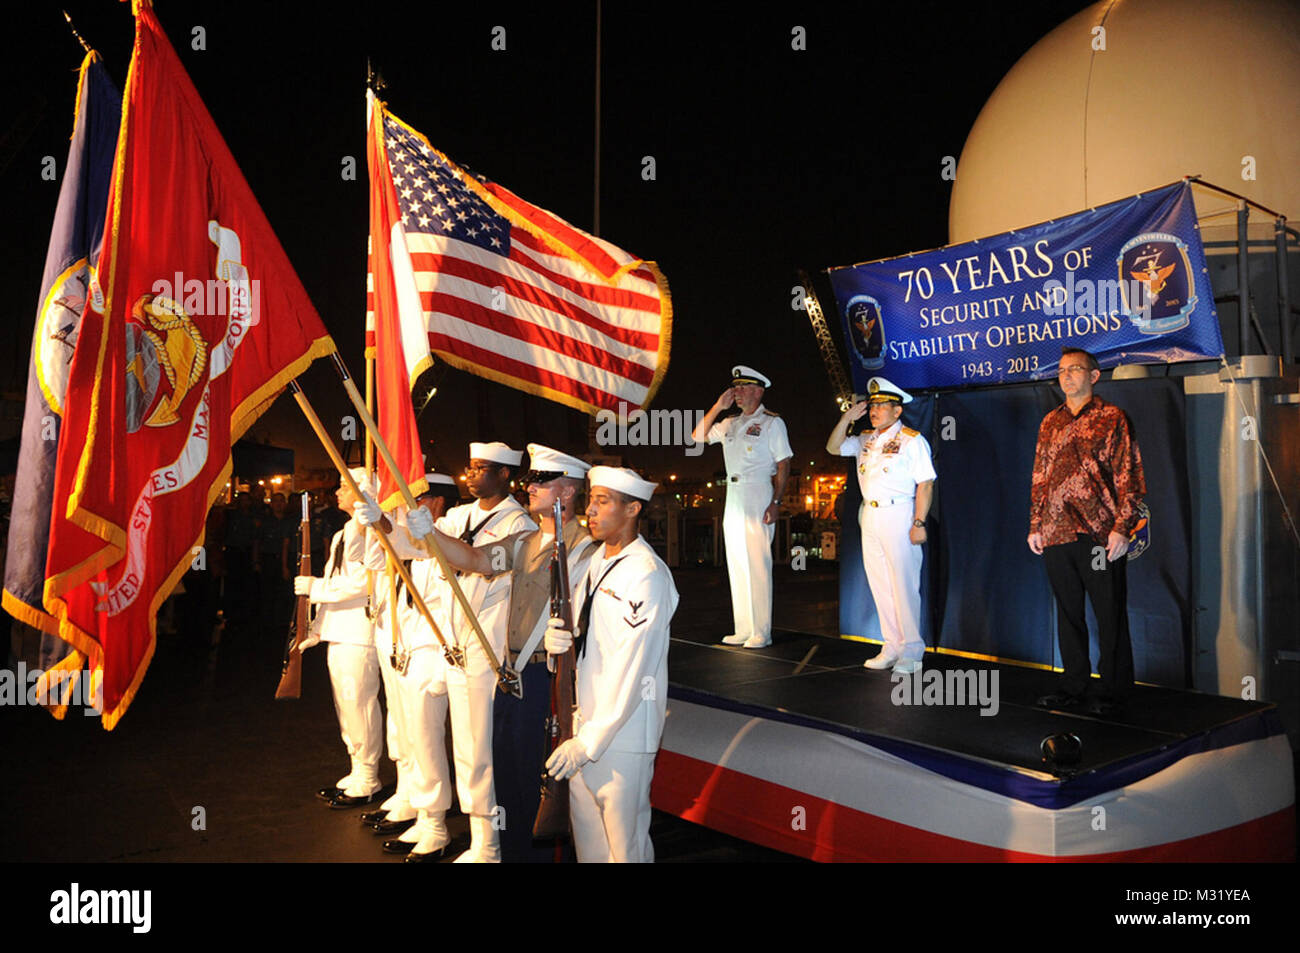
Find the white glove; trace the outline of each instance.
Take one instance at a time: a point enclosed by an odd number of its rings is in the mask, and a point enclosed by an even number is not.
[[[571,738],[563,743],[552,753],[545,766],[551,777],[557,780],[564,780],[572,777],[586,764],[591,760],[587,755],[585,748],[577,738]]]
[[[312,582],[315,577],[299,575],[294,577],[294,592],[295,596],[310,596]]]
[[[544,637],[544,646],[548,655],[561,655],[567,653],[573,645],[573,633],[565,628],[564,621],[557,617],[552,617],[548,622],[547,628]]]
[[[432,531],[434,523],[432,515],[423,507],[418,505],[413,509],[407,512],[406,521],[408,531],[414,539],[421,540]]]
[[[362,527],[369,527],[380,522],[383,518],[382,510],[370,495],[363,492],[362,498],[353,503],[354,517]]]

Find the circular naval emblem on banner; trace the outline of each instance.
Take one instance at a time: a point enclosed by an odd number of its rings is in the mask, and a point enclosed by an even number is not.
[[[1139,502],[1138,509],[1140,516],[1138,524],[1130,535],[1129,548],[1127,555],[1128,560],[1136,559],[1150,547],[1150,511],[1145,502]]]
[[[87,298],[88,268],[84,258],[72,264],[61,273],[51,286],[40,315],[40,328],[36,349],[38,378],[47,403],[55,413],[62,414],[71,360]]]
[[[1124,245],[1117,260],[1119,282],[1126,312],[1136,329],[1147,334],[1164,334],[1182,329],[1190,323],[1189,314],[1197,303],[1194,287],[1194,278],[1188,257],[1186,244],[1175,235],[1164,233],[1144,233],[1133,238]]]
[[[854,361],[864,369],[875,370],[883,367],[885,343],[883,316],[881,306],[877,300],[867,295],[856,295],[849,300],[844,310],[849,333],[848,337]]]

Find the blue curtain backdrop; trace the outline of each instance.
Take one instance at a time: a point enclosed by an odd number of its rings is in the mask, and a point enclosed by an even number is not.
[[[1062,402],[1060,391],[1050,384],[1037,384],[920,396],[905,408],[904,423],[922,432],[932,446],[938,478],[921,583],[926,645],[1057,666],[1061,665],[1055,638],[1055,608],[1041,558],[1033,555],[1026,544],[1030,482],[1037,431],[1043,416]],[[1128,564],[1130,628],[1138,680],[1179,687],[1187,686],[1191,624],[1190,500],[1187,473],[1184,394],[1177,379],[1155,379],[1102,382],[1096,392],[1128,413],[1142,454],[1151,516],[1150,547]],[[861,498],[853,469],[840,504],[841,529],[840,632],[880,640],[879,624],[862,565],[858,515]],[[1094,671],[1096,663],[1095,622],[1089,609]]]

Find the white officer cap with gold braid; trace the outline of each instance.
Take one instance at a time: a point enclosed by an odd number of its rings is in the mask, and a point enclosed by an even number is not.
[[[535,482],[547,482],[561,476],[582,480],[586,478],[591,465],[577,458],[539,444],[531,443],[526,446],[530,460],[530,469],[523,479],[524,483]]]
[[[512,449],[503,442],[498,441],[489,443],[471,442],[469,449],[470,460],[478,459],[509,466],[517,467],[521,464],[523,455],[522,451]]]
[[[868,402],[873,403],[896,402],[902,404],[912,403],[913,397],[904,390],[883,377],[877,376],[871,378],[868,383]]]
[[[644,480],[636,473],[630,469],[605,466],[593,466],[587,475],[592,487],[602,487],[615,490],[647,503],[651,498],[658,484]]]
[[[767,388],[771,386],[771,380],[753,368],[743,365],[735,365],[732,370],[733,378],[732,382],[733,386],[752,384]]]

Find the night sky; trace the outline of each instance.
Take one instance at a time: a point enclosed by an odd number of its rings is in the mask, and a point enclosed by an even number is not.
[[[806,314],[790,309],[794,274],[945,245],[951,184],[939,175],[944,156],[957,156],[988,94],[1032,43],[1087,4],[1075,0],[1003,7],[918,2],[892,6],[730,5],[716,12],[692,5],[605,4],[603,34],[600,235],[635,254],[659,263],[671,286],[675,313],[670,367],[654,407],[704,410],[728,383],[732,363],[748,363],[774,378],[765,403],[786,418],[797,461],[824,460],[823,443],[838,414]],[[585,229],[593,223],[595,5],[361,3],[341,14],[321,4],[159,1],[155,8],[165,29],[354,374],[361,378],[367,224],[364,103],[367,56],[383,75],[389,107],[452,158]],[[53,154],[63,175],[81,53],[56,4],[28,4],[6,26],[0,168],[7,348],[0,360],[2,389],[22,399],[44,254],[59,186],[40,177],[42,157]],[[439,389],[419,420],[438,468],[459,471],[469,440],[533,441],[584,451],[587,419],[579,413],[439,365],[421,383]],[[128,5],[99,0],[70,0],[65,6],[83,36],[100,51],[116,84],[124,84],[134,29]],[[284,396],[250,434],[300,451],[299,466],[326,463],[295,405]],[[627,449],[625,462],[658,473],[709,474],[723,466],[717,447],[690,458],[679,449]],[[323,417],[337,419],[347,410],[333,371],[319,363],[304,380]],[[350,182],[339,174],[344,157],[354,156],[360,174]],[[807,50],[791,49],[794,26],[805,27]],[[491,49],[495,26],[505,26],[506,51]],[[645,156],[655,157],[655,180],[641,177]],[[192,49],[193,28],[203,27],[206,50]],[[824,280],[822,302],[839,334]]]

